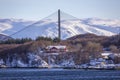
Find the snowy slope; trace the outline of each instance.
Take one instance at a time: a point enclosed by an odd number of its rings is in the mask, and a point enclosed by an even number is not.
[[[3,34],[0,34],[0,40],[1,42],[4,38],[4,40],[12,39],[12,38]]]
[[[120,20],[112,20],[106,19],[92,18],[89,18],[85,19],[63,20],[61,23],[62,39],[65,39],[73,36],[78,34],[91,33],[99,35],[110,36],[115,35],[119,32],[120,24]],[[44,20],[36,22],[34,21],[26,21],[19,19],[21,20],[13,19],[0,19],[0,33],[10,35],[24,28],[29,25],[30,25],[29,27],[18,33],[14,35],[11,36],[14,38],[19,38],[30,37],[34,39],[39,36],[53,37],[51,38],[57,37],[58,33],[57,21],[53,20]]]

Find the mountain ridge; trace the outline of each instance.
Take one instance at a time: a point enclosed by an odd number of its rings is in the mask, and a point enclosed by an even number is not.
[[[18,38],[26,38],[26,37],[34,39],[39,36],[50,37],[52,37],[53,38],[58,36],[58,33],[57,20],[50,20],[52,19],[48,20],[47,19],[45,20],[41,20],[37,22],[36,21],[32,21],[28,20],[30,21],[19,19],[0,19],[0,34],[3,34],[10,35],[17,32],[18,31],[22,29],[24,30],[19,33],[16,34],[9,37]],[[61,38],[63,39],[67,39],[68,38],[76,35],[88,33],[95,34],[102,36],[110,36],[115,35],[119,33],[120,24],[120,20],[114,19],[116,20],[107,19],[91,18],[87,18],[85,19],[63,20],[61,22],[61,36],[62,34]],[[27,28],[25,27],[28,27],[29,25],[29,28]],[[25,28],[26,28],[25,30],[24,27]]]

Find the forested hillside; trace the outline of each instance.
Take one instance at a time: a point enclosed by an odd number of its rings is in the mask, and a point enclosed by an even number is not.
[[[90,58],[97,58],[101,57],[101,53],[102,53],[104,48],[109,48],[110,50],[111,51],[115,53],[119,53],[120,49],[120,47],[119,49],[120,44],[118,40],[118,36],[107,37],[103,36],[97,36],[93,34],[86,34],[82,35],[78,35],[70,38],[66,40],[63,40],[59,42],[59,39],[56,38],[54,39],[42,37],[39,37],[35,40],[24,38],[26,39],[13,39],[2,42],[1,41],[0,48],[0,59],[3,64],[10,67],[18,67],[16,66],[23,67],[33,67],[44,66],[48,64],[48,56],[44,56],[45,53],[44,52],[45,48],[50,45],[66,45],[68,50],[68,52],[57,55],[51,55],[51,64],[65,64],[65,63],[70,65],[70,63],[78,65],[81,64],[86,63],[90,61]],[[120,63],[120,57],[117,57],[117,61],[114,62],[119,63]]]

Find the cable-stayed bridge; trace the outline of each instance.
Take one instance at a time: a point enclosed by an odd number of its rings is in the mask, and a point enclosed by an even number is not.
[[[75,17],[59,10],[42,19],[27,26],[17,31],[12,33],[13,34],[7,35],[13,38],[30,38],[34,39],[39,36],[50,37],[54,38],[57,37],[61,39],[62,38],[63,40],[62,34],[66,33],[65,31],[63,27],[62,26],[62,30],[64,30],[64,31],[61,31],[61,27],[62,25],[60,24],[65,23],[65,21],[69,20],[73,21],[71,20],[75,20],[79,19]],[[72,30],[68,25],[68,29],[75,35],[77,35],[77,33]]]
[[[36,39],[36,37],[41,36],[54,38],[57,37],[61,39],[65,39],[75,35],[87,33],[97,34],[98,35],[109,36],[117,34],[120,32],[119,28],[120,26],[118,25],[120,24],[116,24],[116,27],[112,27],[115,26],[111,24],[110,20],[107,21],[103,20],[103,21],[99,19],[88,19],[90,18],[83,20],[82,20],[78,18],[66,13],[62,11],[59,10],[55,12],[44,18],[29,25],[23,27],[19,29],[16,29],[16,25],[15,27],[14,25],[15,29],[5,30],[5,32],[10,33],[7,35],[13,38],[27,38],[25,37],[29,38]],[[118,23],[118,22],[120,21],[116,22]]]

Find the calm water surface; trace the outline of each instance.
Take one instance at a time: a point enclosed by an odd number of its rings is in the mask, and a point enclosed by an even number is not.
[[[0,80],[120,80],[120,71],[114,70],[73,70],[57,69],[0,69]]]

